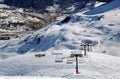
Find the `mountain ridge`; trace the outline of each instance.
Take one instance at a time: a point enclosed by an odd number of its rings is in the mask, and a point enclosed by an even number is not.
[[[100,1],[105,2],[109,2],[112,0],[28,0],[24,1],[20,0],[1,0],[1,2],[8,5],[17,7],[22,8],[27,8],[39,10],[40,12],[44,12],[45,11],[45,12],[49,10],[46,10],[46,8],[51,7],[53,7],[54,8],[56,12],[60,12],[67,10],[67,11],[66,11],[67,13],[71,12],[74,12],[72,11],[71,11],[67,8],[74,6],[75,10],[80,9],[86,6],[86,4],[90,1]],[[68,11],[70,12],[68,12],[67,12]]]

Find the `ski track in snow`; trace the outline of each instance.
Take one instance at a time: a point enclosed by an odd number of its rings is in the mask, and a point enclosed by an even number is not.
[[[119,79],[120,77],[120,69],[119,71],[120,67],[120,63],[117,61],[119,61],[119,57],[118,59],[116,58],[110,58],[107,56],[106,55],[103,59],[102,55],[101,57],[98,57],[103,60],[98,60],[97,58],[97,61],[95,61],[96,59],[90,56],[89,57],[89,62],[90,66],[102,73],[105,77],[105,79]],[[96,55],[97,55],[97,54],[96,53]],[[99,54],[98,53],[98,55],[99,55]]]
[[[74,64],[69,65],[64,62],[62,64],[54,63],[56,57],[49,54],[46,56],[42,58],[38,58],[34,57],[34,54],[28,54],[21,56],[16,57],[8,59],[6,59],[0,62],[0,75],[7,76],[39,76],[43,77],[47,76],[54,77],[59,77],[71,79],[119,79],[120,71],[119,72],[120,65],[119,67],[120,63],[118,61],[120,58],[116,58],[112,56],[102,54],[94,53],[89,53],[87,57],[80,58],[80,60],[84,63],[79,63],[79,70],[80,74],[76,75],[75,72],[75,61]],[[47,61],[47,59],[48,57],[50,61]],[[26,61],[23,61],[24,60]]]

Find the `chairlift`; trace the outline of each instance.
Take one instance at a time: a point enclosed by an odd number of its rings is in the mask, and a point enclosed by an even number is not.
[[[73,64],[73,62],[69,61],[67,61],[67,64]]]
[[[75,60],[71,58],[70,57],[67,61],[67,64],[73,64],[73,63]]]
[[[78,63],[84,63],[84,59],[82,58],[78,58]]]
[[[57,59],[59,58],[55,59],[55,63],[62,63],[64,61],[61,59]]]
[[[63,53],[52,53],[52,55],[63,55]]]
[[[83,63],[83,61],[82,60],[78,60],[78,63]]]
[[[53,50],[52,53],[52,55],[63,55],[62,51],[60,50]]]
[[[75,54],[71,54],[70,57],[71,58],[75,57],[77,55],[79,57],[83,57],[82,53],[79,54],[78,52],[78,54],[74,53]]]

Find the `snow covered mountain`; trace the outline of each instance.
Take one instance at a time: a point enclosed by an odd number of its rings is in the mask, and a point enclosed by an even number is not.
[[[2,0],[2,3],[7,4],[11,6],[19,7],[22,8],[20,7],[25,8],[29,8],[39,10],[40,12],[49,11],[53,11],[54,10],[56,12],[68,13],[75,12],[77,10],[82,8],[86,6],[86,2],[87,3],[90,1],[95,1],[93,2],[97,1],[108,2],[112,0],[25,0],[27,1],[21,0]]]
[[[13,43],[12,41],[11,41],[6,44],[6,43],[1,45],[0,51],[3,52],[16,52],[18,53],[33,52],[37,50],[40,51],[45,51],[49,49],[82,49],[80,46],[80,44],[86,41],[90,41],[94,43],[95,46],[94,47],[97,52],[104,52],[108,54],[120,55],[118,50],[117,50],[119,47],[120,38],[119,40],[119,21],[120,23],[119,18],[120,15],[118,14],[120,10],[119,9],[119,5],[118,0],[116,0],[110,3],[96,8],[83,14],[82,15],[83,11],[69,16],[66,18],[69,18],[68,22],[63,22],[64,20],[60,22],[53,22],[44,28],[36,32],[35,33],[24,38],[18,39],[14,39],[17,41]],[[108,7],[109,6],[111,7],[111,5],[115,5],[110,9],[109,7],[109,10]],[[100,11],[101,11],[102,11],[101,13],[97,14],[95,13]],[[110,48],[110,45],[112,49],[108,49]],[[108,8],[108,11],[106,11],[106,8],[107,10]],[[95,15],[92,15],[93,14]],[[115,51],[117,52],[114,52]]]
[[[85,8],[83,9],[79,12],[72,14],[68,16],[64,19],[60,21],[56,21],[51,23],[42,29],[41,29],[37,31],[32,34],[15,39],[9,40],[1,43],[0,48],[0,59],[1,57],[0,64],[0,75],[3,76],[46,76],[59,77],[71,79],[119,79],[120,77],[120,61],[119,63],[120,55],[119,51],[120,47],[120,19],[119,21],[120,13],[119,15],[120,9],[120,2],[119,0],[115,0],[113,1],[104,5],[96,7],[91,10]],[[66,64],[67,59],[64,59],[64,62],[61,64],[57,64],[53,61],[57,57],[51,54],[52,51],[57,49],[63,52],[63,55],[67,55],[67,57],[70,53],[70,50],[82,50],[81,44],[87,42],[94,44],[92,52],[88,52],[87,58],[79,58],[79,59],[82,63],[79,64],[80,72],[79,76],[74,74],[74,69],[75,65],[74,64],[70,65]],[[43,52],[45,53],[45,57],[39,58],[34,57],[34,53],[38,53],[39,52]],[[98,5],[97,3],[94,5]]]
[[[65,9],[65,8],[73,6],[77,8],[78,6],[80,8],[85,6],[85,3],[89,1],[87,0],[82,1],[84,0],[25,0],[27,1],[21,0],[4,0],[3,3],[13,6],[27,8],[33,8],[41,11],[42,12],[46,11],[46,8],[50,7],[54,7],[53,8],[60,11],[61,9]]]
[[[59,16],[61,14],[57,13],[42,13],[44,14],[34,11],[34,10],[19,8],[17,8],[5,5],[6,4],[0,4],[0,32],[21,32],[25,31],[23,32],[37,30],[43,27],[49,23],[57,17],[55,16]]]

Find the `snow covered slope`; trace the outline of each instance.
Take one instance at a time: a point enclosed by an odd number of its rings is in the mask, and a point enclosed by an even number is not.
[[[86,58],[79,58],[79,60],[83,63],[79,63],[79,70],[80,74],[78,75],[75,74],[75,62],[72,64],[66,64],[66,60],[65,58],[63,63],[55,63],[55,56],[51,54],[51,51],[46,51],[46,56],[44,57],[38,58],[34,57],[34,54],[23,54],[25,55],[18,56],[11,58],[6,59],[0,62],[0,75],[5,76],[3,75],[10,76],[39,76],[44,77],[48,76],[53,77],[58,77],[70,79],[111,79],[111,78],[115,79],[119,79],[120,77],[120,62],[118,62],[120,59],[120,57],[116,57],[103,54],[93,53],[89,52],[88,57]],[[68,50],[66,53],[70,53]]]
[[[2,4],[0,4],[0,8],[9,8],[9,6]]]
[[[29,75],[36,76],[46,76],[59,77],[71,79],[119,79],[120,77],[120,64],[119,59],[120,61],[120,55],[119,51],[120,47],[120,18],[119,20],[120,15],[120,11],[119,4],[115,4],[117,3],[115,2],[120,3],[120,1],[118,0],[114,0],[114,1],[108,4],[97,7],[91,11],[87,12],[86,14],[82,14],[81,12],[76,13],[67,17],[63,21],[50,23],[50,24],[42,29],[37,31],[33,34],[16,39],[3,42],[0,46],[0,59],[1,57],[0,66],[0,75],[15,76],[21,75],[24,76],[31,76]],[[75,65],[74,64],[70,65],[68,65],[64,62],[61,64],[57,64],[54,62],[55,58],[55,56],[51,55],[51,50],[59,49],[60,50],[74,50],[78,49],[82,50],[84,48],[79,45],[86,42],[88,42],[93,44],[94,46],[92,51],[96,53],[89,53],[87,58],[83,58],[79,59],[84,63],[79,64],[80,74],[81,75],[75,75],[74,72]],[[36,58],[35,59],[34,54],[41,51],[45,51],[46,56],[42,58]],[[110,7],[112,6],[111,5],[117,5],[115,6]],[[71,52],[65,52],[69,54]]]
[[[114,0],[108,4],[104,5],[94,9],[87,13],[88,14],[98,14],[103,13],[108,11],[113,10],[117,8],[120,8],[120,1],[118,0]]]
[[[94,45],[94,51],[99,52],[101,52],[113,55],[118,55],[120,56],[119,52],[120,44],[120,29],[119,24],[120,26],[120,19],[119,21],[120,14],[118,14],[120,11],[119,7],[114,7],[114,5],[111,9],[106,12],[102,13],[98,15],[89,15],[81,14],[81,12],[68,16],[70,19],[68,22],[64,23],[63,21],[59,22],[53,22],[44,28],[38,31],[31,35],[27,36],[27,37],[9,41],[6,43],[1,45],[0,48],[0,52],[5,52],[10,53],[15,52],[19,54],[23,54],[26,52],[45,51],[49,49],[82,49],[82,47],[80,47],[81,43],[83,43],[87,41],[92,42]],[[103,9],[107,8],[108,6],[112,4],[117,5],[113,3],[120,1],[119,0],[115,0],[115,1],[108,4],[104,5]],[[97,11],[92,11],[93,13]]]

